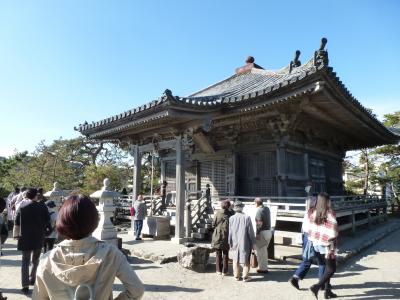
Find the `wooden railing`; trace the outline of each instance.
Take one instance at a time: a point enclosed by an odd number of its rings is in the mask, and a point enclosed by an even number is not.
[[[387,207],[387,202],[384,197],[372,196],[363,196],[355,195],[353,196],[331,196],[332,208],[337,212],[343,211],[364,209],[379,208]],[[277,197],[259,197],[265,202],[270,202],[270,205],[274,206],[278,206],[278,214],[298,215],[302,216],[306,210],[309,198],[305,197]],[[222,200],[228,199],[232,201],[240,200],[244,203],[252,203],[256,197],[240,196],[217,197],[213,196],[212,200],[215,205]]]
[[[192,226],[196,226],[197,224],[200,220],[207,212],[210,206],[209,207],[209,202],[207,198],[203,195],[197,200],[193,200],[197,202],[192,207],[191,216],[191,220]]]

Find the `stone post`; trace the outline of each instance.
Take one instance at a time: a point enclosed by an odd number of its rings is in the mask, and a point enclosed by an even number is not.
[[[185,178],[184,159],[185,159],[182,142],[182,136],[177,136],[176,139],[176,200],[176,213],[175,236],[172,240],[177,243],[185,243],[184,234],[184,222],[185,200]]]
[[[91,198],[99,199],[99,204],[97,208],[100,218],[98,226],[93,233],[94,237],[100,240],[106,241],[115,245],[118,246],[117,233],[110,219],[113,215],[115,208],[113,204],[113,199],[121,195],[118,192],[112,191],[109,186],[110,182],[107,178],[103,181],[104,185],[101,190],[99,190],[90,195]]]
[[[55,210],[59,210],[62,204],[62,201],[63,197],[67,196],[67,193],[66,193],[62,190],[59,188],[59,184],[56,182],[54,182],[53,188],[52,190],[45,193],[44,196],[45,197],[49,200],[50,200],[54,201],[55,205],[56,205]]]

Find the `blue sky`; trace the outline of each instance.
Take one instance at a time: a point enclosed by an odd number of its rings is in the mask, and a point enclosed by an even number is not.
[[[0,156],[11,154],[14,149],[32,151],[40,140],[45,139],[47,143],[60,137],[69,138],[76,137],[73,127],[85,121],[95,121],[126,110],[159,97],[167,87],[175,94],[183,96],[231,75],[236,67],[243,65],[246,56],[253,55],[257,63],[268,69],[277,69],[287,65],[297,49],[302,50],[301,61],[306,61],[318,46],[322,36],[327,37],[330,63],[354,96],[380,116],[400,109],[399,69],[400,65],[400,1],[234,1],[121,1],[60,1],[6,1],[0,0]]]

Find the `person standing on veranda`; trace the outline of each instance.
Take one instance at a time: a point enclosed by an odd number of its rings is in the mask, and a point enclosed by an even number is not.
[[[263,205],[263,201],[259,198],[255,198],[254,203],[257,209],[255,218],[256,226],[256,247],[258,262],[258,266],[257,273],[268,273],[268,246],[270,242],[272,236],[271,227],[271,216],[270,211],[268,207]]]
[[[240,272],[242,266],[242,278],[244,282],[251,280],[251,277],[249,276],[250,266],[250,257],[252,249],[255,247],[255,237],[251,219],[251,217],[244,214],[243,209],[244,206],[241,201],[236,201],[234,205],[234,210],[236,213],[229,220],[229,231],[228,240],[230,248],[233,252],[233,270],[235,279],[238,281],[240,280]]]

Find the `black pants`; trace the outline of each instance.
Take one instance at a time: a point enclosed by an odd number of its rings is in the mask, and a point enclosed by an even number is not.
[[[30,280],[35,280],[36,276],[36,271],[38,266],[40,254],[41,254],[41,248],[33,250],[26,250],[22,251],[22,255],[21,276],[21,283],[22,287],[29,287]],[[29,273],[29,267],[31,260],[32,262],[32,268],[30,274]]]
[[[221,272],[225,274],[228,273],[228,250],[224,250],[216,249],[216,270],[217,272]]]
[[[319,254],[321,253],[316,252],[316,255],[319,256],[320,261],[322,259],[326,260],[325,261],[325,265],[326,265],[325,271],[322,277],[316,285],[319,288],[323,287],[327,288],[324,290],[328,291],[327,286],[330,282],[331,277],[333,276],[336,271],[336,259],[328,259],[324,258],[324,254]]]
[[[43,253],[45,253],[50,250],[53,249],[55,242],[55,238],[45,238],[44,242]]]

